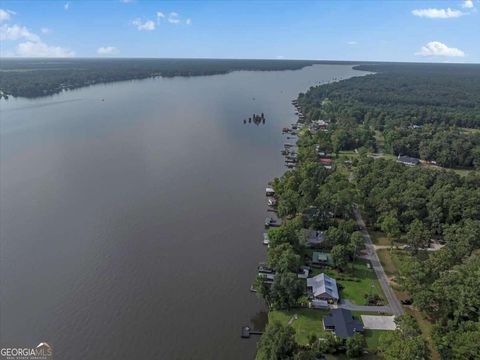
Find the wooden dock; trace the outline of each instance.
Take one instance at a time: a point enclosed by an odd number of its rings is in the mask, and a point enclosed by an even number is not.
[[[256,331],[249,328],[251,327],[247,326],[243,326],[241,330],[241,338],[249,338],[253,335],[261,335],[264,333],[261,331]]]

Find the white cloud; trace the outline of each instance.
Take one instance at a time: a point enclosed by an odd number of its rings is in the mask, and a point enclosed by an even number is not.
[[[44,27],[39,30],[43,33],[41,34],[47,34],[51,33],[51,29]]]
[[[178,13],[174,12],[171,12],[168,17],[167,21],[173,24],[177,24],[180,23],[180,20],[178,16]]]
[[[40,38],[35,34],[29,31],[26,27],[17,25],[8,26],[5,24],[0,27],[0,40],[4,41],[7,40],[13,41],[17,40],[24,39],[31,41],[40,41]]]
[[[282,55],[277,55],[276,58],[277,59],[279,60],[284,59],[284,56]]]
[[[348,41],[347,44],[350,45],[356,45],[359,43],[356,41]]]
[[[461,16],[466,15],[467,14],[459,10],[449,8],[445,9],[427,8],[429,9],[416,9],[412,11],[413,15],[418,17],[433,18],[438,18],[442,19],[451,18],[457,18]]]
[[[8,10],[0,9],[0,22],[6,21],[10,20],[12,15],[15,15],[15,12],[7,9]]]
[[[465,53],[461,50],[457,48],[451,48],[444,44],[438,41],[433,41],[421,47],[420,51],[415,53],[415,55],[424,56],[435,56],[456,57],[464,57]]]
[[[125,4],[132,3],[135,1],[133,0],[120,0],[121,2]]]
[[[151,31],[155,29],[155,22],[151,20],[146,20],[148,21],[143,22],[139,19],[136,19],[132,21],[132,23],[135,27],[136,26],[139,31]]]
[[[67,10],[65,11],[69,10],[70,4],[70,2],[66,2],[64,5],[64,10]]]
[[[187,26],[188,25],[191,25],[192,22],[190,18],[187,18],[185,22]]]
[[[115,47],[111,46],[104,46],[106,47],[101,47],[97,49],[97,54],[102,55],[113,55],[118,54],[119,50]]]
[[[26,27],[15,24],[11,26],[5,24],[0,27],[0,41],[12,41],[16,42],[15,51],[5,51],[2,56],[38,57],[71,57],[75,55],[74,52],[66,48],[55,46],[51,46],[43,42],[38,35],[28,30]]]
[[[17,45],[15,55],[22,57],[72,57],[76,54],[74,52],[68,49],[56,46],[50,46],[46,44],[41,41],[34,42],[30,41],[26,41]]]
[[[465,0],[462,5],[463,8],[470,9],[474,8],[473,0]]]
[[[162,18],[166,18],[165,17],[164,13],[158,11],[156,14],[156,15],[158,19]]]

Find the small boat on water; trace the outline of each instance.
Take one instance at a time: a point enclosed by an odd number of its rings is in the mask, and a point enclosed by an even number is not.
[[[274,207],[275,205],[276,207],[277,202],[275,198],[271,197],[270,196],[267,200],[267,202],[268,206]]]
[[[273,226],[277,224],[276,220],[273,219],[269,217],[266,217],[265,222],[265,227],[267,227],[267,228],[271,226]]]
[[[271,187],[267,187],[266,190],[266,196],[273,196],[275,193],[274,189]]]
[[[263,243],[264,245],[268,245],[270,240],[268,234],[269,233],[263,233]]]

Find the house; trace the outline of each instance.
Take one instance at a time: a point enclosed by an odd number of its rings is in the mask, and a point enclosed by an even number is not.
[[[318,230],[310,229],[301,229],[299,236],[301,242],[307,246],[310,247],[314,247],[320,244],[325,240],[324,233],[324,232]]]
[[[412,166],[418,165],[419,161],[419,159],[417,158],[407,156],[399,155],[398,154],[397,161],[405,165]]]
[[[332,164],[332,160],[331,158],[323,157],[319,159],[319,162],[323,165],[330,165]]]
[[[323,319],[324,330],[331,331],[338,337],[344,339],[351,337],[357,332],[363,332],[364,330],[363,325],[357,320],[353,319],[351,311],[345,309],[340,308],[336,309],[332,309],[329,315],[325,316]]]
[[[326,252],[313,252],[311,262],[312,260],[312,265],[327,266],[333,266],[334,264],[333,258],[331,254]]]
[[[331,303],[337,303],[339,299],[337,284],[335,279],[331,278],[323,273],[322,273],[314,277],[307,279],[307,289],[311,298],[315,300],[325,300]]]

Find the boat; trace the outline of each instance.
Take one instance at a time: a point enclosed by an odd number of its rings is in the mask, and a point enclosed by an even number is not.
[[[269,217],[266,217],[265,222],[265,227],[269,227],[275,225],[276,225],[276,221],[273,219]]]
[[[272,206],[270,207],[276,206],[277,202],[275,198],[270,197],[270,198],[267,199],[267,202],[269,206]]]
[[[266,196],[273,196],[275,193],[274,189],[271,187],[267,187],[266,190]]]
[[[268,245],[270,240],[269,239],[268,233],[263,233],[263,243],[264,245]]]

